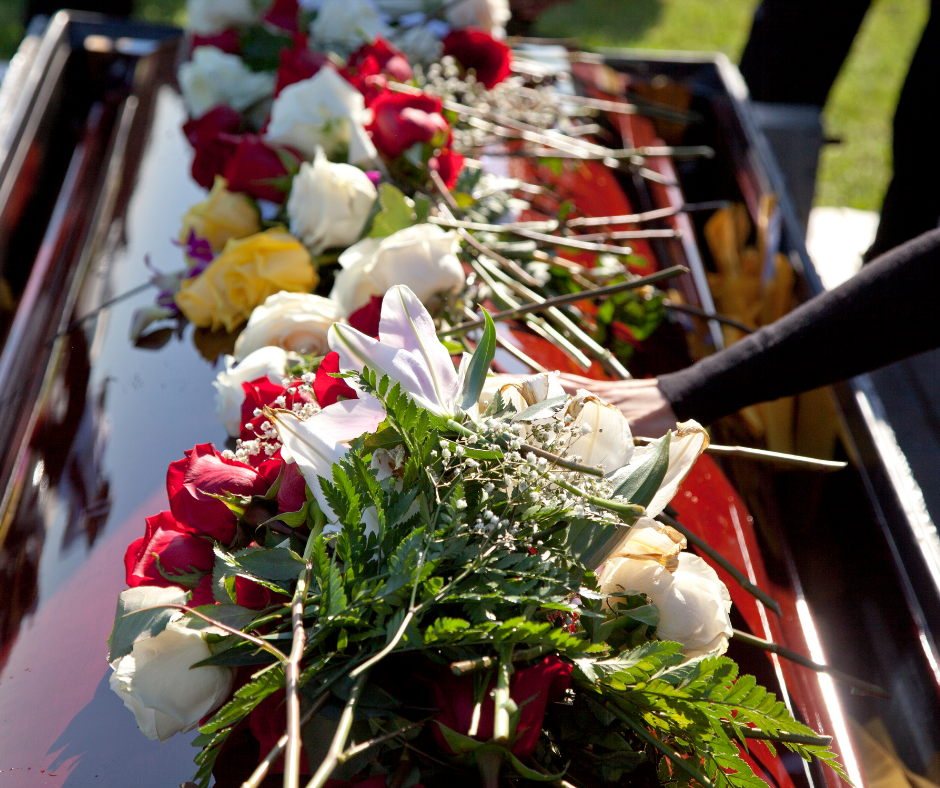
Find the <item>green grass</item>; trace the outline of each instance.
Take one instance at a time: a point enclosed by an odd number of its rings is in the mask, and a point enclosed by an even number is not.
[[[891,119],[907,67],[928,14],[928,0],[875,0],[831,95],[824,116],[827,134],[844,140],[841,145],[827,146],[821,157],[816,200],[818,205],[839,205],[878,211],[891,171]],[[576,38],[585,46],[625,46],[660,49],[720,50],[736,62],[746,42],[752,14],[759,0],[579,0],[550,9],[539,21],[535,31],[540,35]],[[23,34],[21,20],[23,0],[0,0],[0,58],[10,58]],[[136,15],[144,19],[181,24],[184,0],[136,0]]]
[[[928,14],[928,0],[875,0],[830,96],[824,116],[827,135],[843,139],[843,144],[826,147],[820,160],[816,204],[878,210],[891,173],[891,119],[907,67]],[[736,62],[747,39],[751,17],[759,0],[579,0],[549,10],[538,22],[536,30],[541,35],[575,38],[586,46],[624,46],[661,49],[720,50]]]

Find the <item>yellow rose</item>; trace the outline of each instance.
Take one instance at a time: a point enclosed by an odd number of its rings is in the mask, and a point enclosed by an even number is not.
[[[270,296],[280,291],[309,292],[316,286],[318,279],[310,254],[299,241],[281,229],[272,229],[240,240],[229,240],[222,252],[200,276],[184,281],[176,299],[177,305],[186,317],[197,326],[210,327],[215,330],[221,327],[230,332],[249,318],[253,310]]]
[[[207,239],[215,253],[221,251],[230,239],[240,239],[259,232],[261,228],[258,210],[250,198],[243,194],[227,191],[227,182],[222,176],[216,176],[214,185],[207,199],[193,206],[183,217],[179,241],[184,244],[188,241],[191,231],[201,238]]]

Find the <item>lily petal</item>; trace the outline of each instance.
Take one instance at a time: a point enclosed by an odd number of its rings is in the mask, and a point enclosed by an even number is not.
[[[647,507],[647,516],[654,517],[662,512],[676,494],[678,488],[709,443],[708,434],[702,426],[693,420],[679,424],[670,442],[669,451],[669,465],[664,479],[655,495]]]
[[[439,415],[454,416],[456,397],[459,391],[460,378],[445,347],[437,337],[433,322],[428,312],[410,289],[405,286],[395,286],[388,291],[383,301],[379,340],[375,340],[346,325],[335,324],[330,328],[329,341],[331,349],[338,353],[341,371],[360,370],[367,365],[397,382],[421,406]]]

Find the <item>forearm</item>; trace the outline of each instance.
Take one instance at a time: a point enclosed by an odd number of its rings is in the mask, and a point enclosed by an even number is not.
[[[682,371],[659,377],[659,387],[681,421],[691,417],[705,424],[752,404],[787,396],[858,375],[940,345],[940,230],[927,233],[875,260],[842,286],[808,301],[783,318],[753,334],[729,348],[704,359]]]

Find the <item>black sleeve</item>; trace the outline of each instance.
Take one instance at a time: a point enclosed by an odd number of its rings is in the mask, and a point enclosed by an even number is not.
[[[860,273],[837,288],[808,301],[789,314],[731,346],[680,371],[659,377],[658,385],[680,420],[695,419],[705,425],[751,404],[776,399],[849,378],[930,349],[940,346],[940,230],[931,231],[885,254],[864,267]]]

